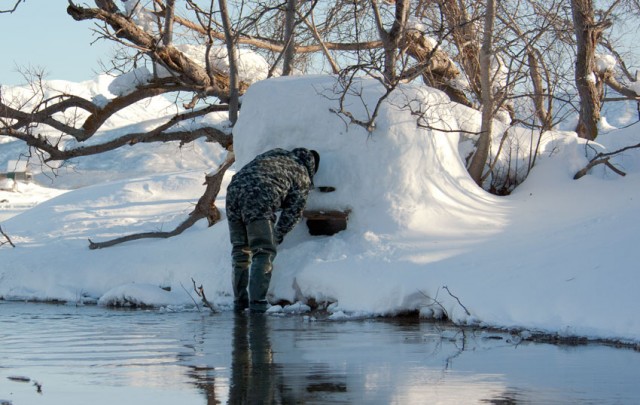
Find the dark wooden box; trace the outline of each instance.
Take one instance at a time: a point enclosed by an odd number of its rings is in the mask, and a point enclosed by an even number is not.
[[[306,218],[306,222],[310,235],[333,235],[347,228],[347,222],[349,214],[349,211],[328,210],[309,210],[303,212],[303,217]]]

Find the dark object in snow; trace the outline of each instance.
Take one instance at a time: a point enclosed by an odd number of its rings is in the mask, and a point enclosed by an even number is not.
[[[333,235],[347,228],[347,222],[350,211],[349,210],[345,211],[331,210],[326,211],[322,210],[310,210],[304,211],[303,215],[306,219],[307,226],[311,235]]]
[[[314,188],[320,192],[325,193],[333,192],[337,189],[335,187],[331,186],[318,186]]]
[[[17,382],[21,382],[26,383],[30,382],[32,380],[28,377],[24,376],[8,376],[7,379],[11,381]]]

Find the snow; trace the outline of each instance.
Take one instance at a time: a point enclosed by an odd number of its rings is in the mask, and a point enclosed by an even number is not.
[[[604,54],[596,53],[595,57],[595,61],[596,69],[599,73],[603,73],[607,71],[612,71],[615,69],[617,62],[614,56],[608,54]]]
[[[240,81],[250,84],[260,80],[266,79],[269,71],[269,65],[263,57],[250,49],[242,48],[237,48],[236,51],[238,73]],[[225,73],[230,71],[228,52],[225,45],[211,45],[209,52],[209,63],[216,69]],[[203,45],[181,44],[176,44],[175,48],[186,55],[190,59],[194,61],[202,68],[206,70],[206,62],[207,46]],[[160,77],[168,77],[172,74],[164,67],[157,65],[157,69]]]
[[[519,329],[563,335],[640,342],[640,320],[636,315],[640,275],[635,267],[640,259],[635,243],[638,226],[637,206],[640,199],[640,155],[632,148],[611,161],[628,175],[622,177],[599,165],[581,180],[572,180],[575,172],[585,166],[595,150],[610,151],[640,142],[636,127],[609,131],[588,145],[571,132],[548,132],[543,138],[537,163],[527,180],[508,197],[496,197],[477,187],[467,174],[461,155],[468,138],[450,129],[478,130],[479,113],[450,103],[440,91],[403,85],[382,107],[372,134],[335,113],[334,77],[282,77],[254,83],[244,97],[242,113],[234,130],[236,163],[226,175],[217,203],[224,215],[224,192],[232,173],[259,153],[274,147],[307,147],[319,150],[322,162],[314,184],[337,187],[335,193],[310,193],[308,209],[351,209],[347,230],[332,236],[311,236],[302,222],[287,236],[277,255],[270,291],[271,300],[293,302],[291,307],[272,306],[268,316],[305,313],[304,298],[329,303],[330,319],[341,320],[418,310],[423,318],[446,316],[456,323]],[[210,228],[203,220],[180,235],[169,239],[143,239],[100,250],[89,250],[88,239],[97,242],[132,233],[172,229],[186,217],[204,190],[204,175],[223,161],[226,152],[216,145],[197,142],[179,149],[177,145],[139,145],[101,156],[76,159],[73,171],[61,170],[50,179],[36,172],[37,184],[20,185],[18,192],[0,191],[0,199],[24,205],[15,212],[0,204],[1,227],[17,247],[0,246],[0,297],[7,300],[57,300],[104,305],[133,303],[190,310],[198,299],[192,284],[202,285],[209,301],[219,310],[230,310],[232,304],[230,247],[225,219]],[[132,128],[144,128],[166,113],[166,104],[158,101],[137,106],[114,117],[100,137],[107,140]],[[381,92],[375,81],[363,80],[359,93],[348,96],[345,106],[362,120]],[[447,132],[416,127],[415,117],[400,107],[419,100],[428,107],[428,121]],[[88,95],[96,88],[109,88],[107,78],[73,85]],[[20,146],[4,138],[0,168]],[[523,141],[531,136],[529,130],[515,128],[513,133]],[[207,123],[223,127],[225,122],[212,115]]]
[[[147,84],[153,77],[151,73],[146,67],[141,67],[119,76],[112,81],[109,86],[109,91],[116,96],[124,96],[129,94],[134,91],[136,87]]]
[[[132,0],[123,0],[123,4],[125,9],[126,15],[132,17],[134,22],[143,30],[153,35],[158,35],[158,20],[153,13],[153,6],[150,1]]]

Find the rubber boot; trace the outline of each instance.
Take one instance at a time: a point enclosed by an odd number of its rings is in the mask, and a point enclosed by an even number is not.
[[[251,311],[258,312],[264,312],[268,307],[266,297],[269,287],[273,266],[273,261],[277,253],[277,244],[275,238],[273,222],[269,220],[257,220],[247,224],[247,234],[251,251],[251,272],[249,284],[249,296],[250,300],[249,307]]]
[[[234,221],[229,221],[229,230],[232,247],[232,283],[234,295],[234,310],[238,311],[242,311],[248,307],[249,301],[249,297],[247,289],[249,281],[249,269],[251,262],[251,253],[247,236],[247,231],[243,223]]]

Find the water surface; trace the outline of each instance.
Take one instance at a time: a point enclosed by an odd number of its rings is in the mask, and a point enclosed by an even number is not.
[[[458,329],[404,319],[388,320],[324,321],[298,315],[276,316],[224,313],[116,310],[101,307],[0,302],[0,404],[135,404],[243,404],[247,403],[302,404],[330,403],[405,404],[449,403],[454,404],[519,403],[634,404],[640,397],[640,353],[632,350],[593,345],[568,347],[524,342],[510,335]]]

